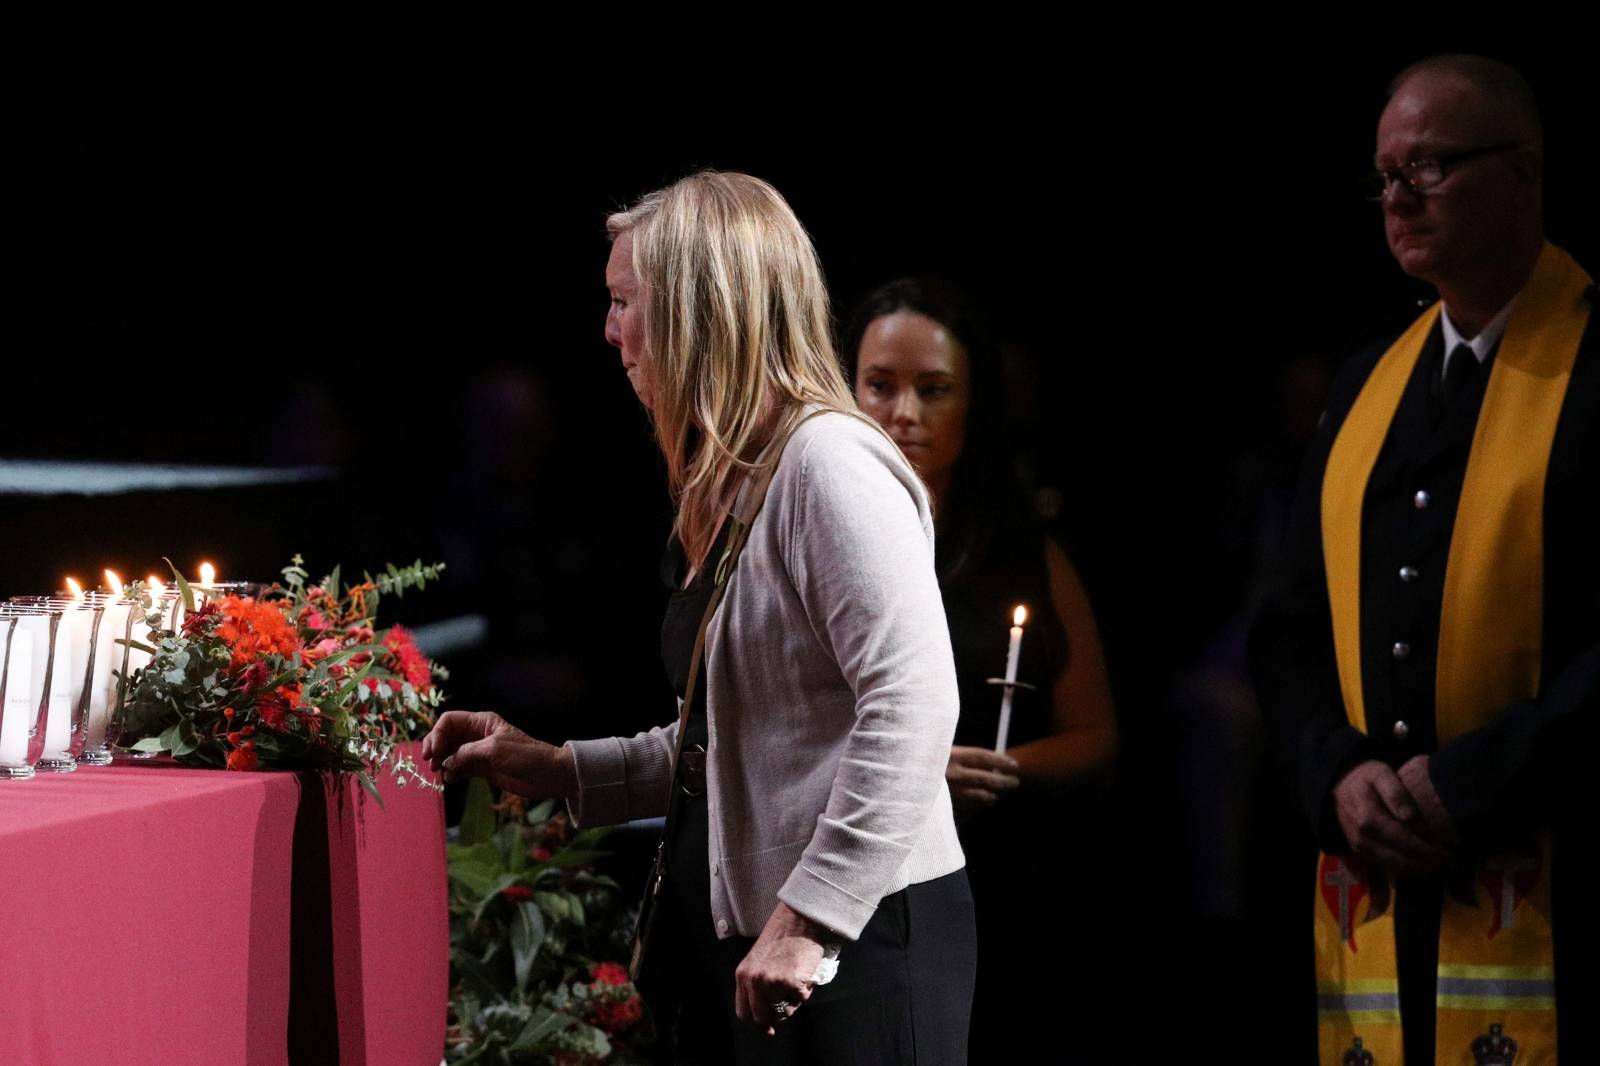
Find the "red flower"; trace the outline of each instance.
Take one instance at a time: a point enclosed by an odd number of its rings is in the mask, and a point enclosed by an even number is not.
[[[598,964],[592,969],[592,976],[596,983],[614,986],[626,985],[629,980],[626,969],[620,965],[612,962],[603,962]]]
[[[330,628],[331,624],[316,607],[307,606],[302,615],[302,623],[306,628],[319,632]]]
[[[514,900],[528,900],[533,898],[533,893],[531,889],[522,885],[513,884],[502,889],[501,895]]]
[[[264,725],[270,729],[277,730],[281,729],[289,709],[288,701],[279,694],[275,692],[262,694],[258,699],[256,710]]]
[[[254,770],[257,765],[257,756],[253,747],[237,748],[228,754],[227,761],[227,769],[237,771],[247,771]]]
[[[266,663],[262,661],[257,661],[242,672],[239,676],[242,687],[247,690],[263,686],[271,677],[270,671]]]
[[[536,861],[546,861],[550,859],[553,853],[549,849],[535,845],[530,852],[530,857]]]
[[[199,630],[206,628],[220,614],[220,609],[217,603],[213,601],[205,601],[195,611],[186,615],[181,628],[185,636],[192,636]]]
[[[428,659],[418,648],[412,635],[401,626],[395,625],[386,632],[383,643],[389,650],[392,669],[401,675],[419,692],[427,692],[431,686],[432,670]]]
[[[642,1016],[642,1006],[637,994],[621,1000],[601,999],[591,1000],[590,1014],[593,1022],[601,1028],[612,1033],[620,1033],[639,1021]]]

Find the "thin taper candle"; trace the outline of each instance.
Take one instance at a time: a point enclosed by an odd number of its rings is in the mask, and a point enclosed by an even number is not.
[[[1012,707],[1012,700],[1017,675],[1023,627],[1027,617],[1027,609],[1020,605],[1014,610],[1013,625],[1010,629],[1005,678],[997,739],[995,750],[997,754],[1006,754]]]

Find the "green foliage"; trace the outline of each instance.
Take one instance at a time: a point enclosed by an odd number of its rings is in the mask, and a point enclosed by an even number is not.
[[[641,1063],[648,1032],[634,988],[619,976],[632,915],[616,882],[593,871],[606,830],[573,832],[566,817],[549,801],[528,810],[515,796],[495,807],[490,786],[478,779],[469,785],[458,837],[447,845],[452,975],[451,1024],[447,1038],[447,1059],[451,1064],[481,1063],[505,1066],[563,1061],[627,1064]]]

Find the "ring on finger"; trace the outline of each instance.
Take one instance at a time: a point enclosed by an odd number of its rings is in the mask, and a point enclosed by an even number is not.
[[[795,1010],[795,1005],[791,1004],[786,1001],[778,1001],[769,1005],[779,1021],[783,1021],[788,1020]]]

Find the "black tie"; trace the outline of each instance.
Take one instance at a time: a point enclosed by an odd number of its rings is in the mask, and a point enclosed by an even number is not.
[[[1441,409],[1448,409],[1460,394],[1478,366],[1478,359],[1469,344],[1459,342],[1451,352],[1446,364],[1441,391]]]

